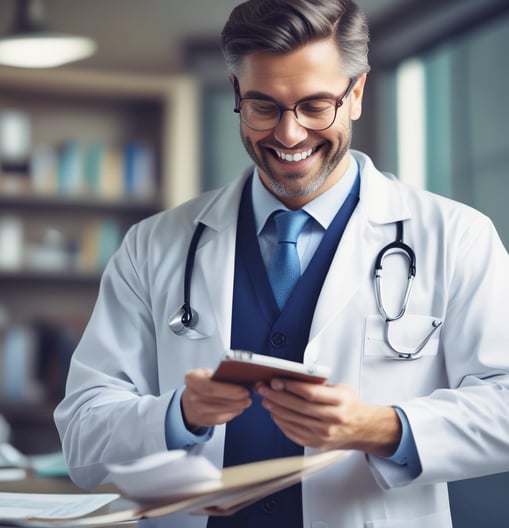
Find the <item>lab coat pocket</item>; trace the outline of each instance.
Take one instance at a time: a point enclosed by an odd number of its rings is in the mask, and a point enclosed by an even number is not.
[[[408,314],[400,319],[387,324],[380,315],[369,316],[366,322],[365,343],[364,355],[393,359],[398,358],[398,353],[394,351],[391,345],[403,354],[410,354],[424,342],[429,333],[433,331],[439,319],[433,316]],[[419,354],[424,356],[437,355],[440,329],[437,328]]]
[[[451,523],[443,520],[449,518],[449,514],[439,513],[433,513],[435,514],[426,515],[411,519],[376,520],[367,522],[364,524],[364,528],[443,528],[451,528]]]
[[[435,388],[441,385],[444,374],[443,362],[439,354],[439,337],[441,328],[437,329],[423,348],[419,355],[420,359],[398,359],[398,353],[394,352],[387,343],[387,338],[385,322],[380,315],[367,317],[366,324],[363,357],[361,365],[360,392],[362,397],[369,402],[381,404],[392,404],[413,397],[426,395]],[[433,323],[437,318],[431,316],[407,314],[401,320],[392,322],[389,337],[393,346],[399,350],[408,353],[416,348],[423,340],[433,327]]]

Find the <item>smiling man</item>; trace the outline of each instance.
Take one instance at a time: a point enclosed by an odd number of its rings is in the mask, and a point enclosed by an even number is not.
[[[343,71],[340,52],[333,36],[299,48],[282,56],[262,51],[247,55],[237,76],[232,74],[237,100],[236,110],[240,113],[242,122],[241,135],[244,146],[258,168],[260,178],[265,186],[291,209],[299,208],[337,183],[348,167],[349,159],[348,152],[351,140],[351,121],[360,117],[362,97],[366,74],[362,73],[359,78],[348,78]]]
[[[234,9],[223,30],[222,42],[232,84],[242,140],[255,165],[234,183],[134,225],[105,271],[96,307],[72,360],[65,398],[54,413],[70,474],[77,483],[87,488],[109,480],[107,463],[122,462],[163,450],[182,449],[203,454],[220,467],[335,448],[353,450],[349,457],[308,480],[265,498],[229,517],[203,517],[184,514],[141,522],[146,526],[189,528],[452,528],[446,482],[509,470],[509,326],[501,309],[509,295],[509,258],[489,218],[465,206],[409,187],[378,171],[367,155],[350,149],[352,121],[361,117],[363,91],[369,69],[367,58],[368,31],[364,15],[351,0],[249,0]],[[212,379],[212,371],[229,348],[330,367],[328,384],[274,378],[251,388]],[[190,279],[182,306],[183,284]]]

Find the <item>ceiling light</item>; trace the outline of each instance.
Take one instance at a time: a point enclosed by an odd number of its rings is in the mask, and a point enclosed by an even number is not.
[[[18,0],[16,14],[13,27],[9,33],[0,39],[0,64],[11,66],[30,68],[41,68],[56,67],[71,62],[86,58],[94,53],[96,49],[96,44],[91,38],[57,32],[48,29],[45,20],[44,0]]]

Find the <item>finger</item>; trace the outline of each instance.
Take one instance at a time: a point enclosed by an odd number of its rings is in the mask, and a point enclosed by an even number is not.
[[[313,402],[309,402],[299,397],[287,392],[279,392],[273,391],[267,397],[262,400],[262,405],[270,412],[276,415],[293,421],[297,423],[306,423],[306,426],[315,428],[321,425],[323,427],[329,427],[333,425],[341,425],[343,422],[343,412],[341,407],[336,405],[331,405]]]
[[[296,419],[296,415],[278,415],[271,412],[271,417],[284,434],[294,442],[304,446],[322,449],[342,446],[343,436],[338,427],[320,422],[311,418],[302,418]]]
[[[237,384],[214,381],[211,378],[212,372],[208,369],[195,369],[197,370],[188,371],[185,376],[185,384],[190,390],[203,395],[209,398],[235,399],[242,399],[249,398],[250,392],[247,388]]]
[[[243,409],[238,411],[230,411],[222,413],[213,412],[208,415],[204,415],[201,419],[205,427],[210,427],[224,424],[229,422],[243,413]]]
[[[189,394],[182,402],[182,409],[184,414],[184,418],[187,423],[193,426],[200,426],[200,427],[217,425],[225,423],[231,420],[241,414],[251,404],[251,400],[238,402],[224,401],[209,401],[198,398],[194,398]]]
[[[272,417],[310,429],[315,428],[321,423],[321,419],[316,417],[315,414],[304,408],[305,404],[300,407],[295,408],[284,405],[281,405],[273,401],[264,400],[261,405],[270,412]]]
[[[208,412],[241,411],[250,406],[252,402],[250,396],[239,398],[211,397],[206,394],[195,392],[187,387],[186,388],[183,393],[182,398],[187,408],[204,412]]]
[[[249,391],[243,387],[212,381],[210,377],[210,372],[204,368],[186,373],[186,385],[182,393],[181,406],[184,419],[187,424],[193,427],[201,427],[217,425],[227,422],[239,415],[252,403]]]
[[[287,392],[295,395],[305,400],[317,403],[333,405],[341,404],[343,388],[339,385],[329,385],[290,380],[284,380],[276,378],[271,381],[271,389],[278,393]]]
[[[292,410],[298,413],[306,415],[306,414],[313,415],[316,408],[323,405],[311,402],[297,395],[291,393],[285,390],[284,391],[265,389],[260,389],[259,394],[264,398],[263,401],[266,406],[272,404],[290,410]]]
[[[272,416],[275,423],[288,438],[299,445],[309,447],[318,447],[318,444],[314,436],[311,431],[306,428],[292,422],[289,422],[283,419],[276,416]]]

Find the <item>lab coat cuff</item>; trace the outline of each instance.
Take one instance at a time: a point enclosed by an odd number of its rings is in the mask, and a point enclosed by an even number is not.
[[[181,398],[185,387],[183,386],[176,390],[171,399],[168,407],[165,419],[165,428],[166,444],[168,449],[180,449],[189,448],[205,442],[211,438],[213,431],[213,427],[206,427],[198,432],[192,432],[188,430],[185,424],[181,409]]]
[[[419,475],[422,468],[411,428],[407,417],[403,410],[395,405],[394,408],[400,420],[402,428],[402,434],[399,446],[394,454],[386,459],[400,465],[414,467]]]
[[[394,454],[389,457],[382,457],[371,455],[366,455],[369,464],[376,481],[382,488],[387,489],[403,486],[408,484],[420,475],[422,468],[416,445],[410,425],[405,413],[401,408],[394,406],[400,420],[402,427],[402,435],[399,446]]]

